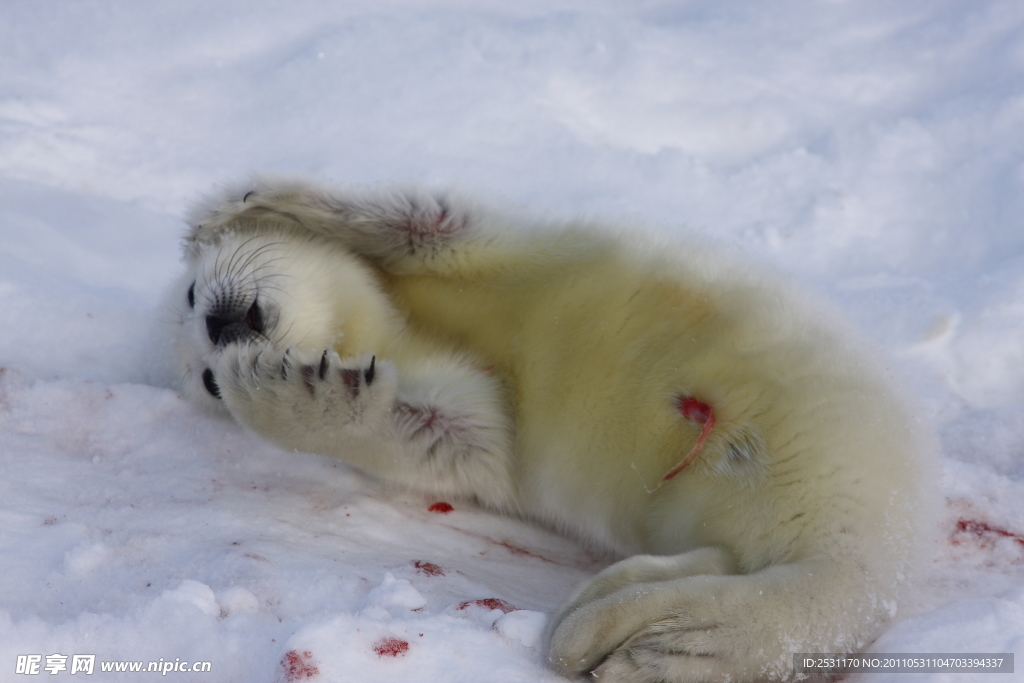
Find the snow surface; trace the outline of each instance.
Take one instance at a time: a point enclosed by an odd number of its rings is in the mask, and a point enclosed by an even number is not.
[[[195,410],[161,380],[147,346],[161,291],[176,273],[185,206],[218,183],[260,170],[359,184],[412,180],[501,198],[540,213],[633,221],[665,232],[696,229],[776,266],[840,306],[879,343],[935,421],[943,446],[941,548],[915,604],[900,607],[904,619],[873,644],[874,652],[1015,652],[1024,672],[1024,254],[1024,4],[1017,0],[781,2],[412,2],[11,0],[0,5],[0,633],[0,680],[146,680],[156,675],[100,674],[99,661],[210,661],[211,673],[167,673],[173,681],[553,681],[538,642],[545,618],[577,583],[611,561],[554,534],[453,501],[452,512],[430,512],[433,500],[389,492],[337,461],[277,451],[238,427]],[[96,674],[15,675],[18,655],[96,654]],[[911,675],[921,681],[1008,680],[1018,675]],[[873,683],[907,677],[861,676]]]

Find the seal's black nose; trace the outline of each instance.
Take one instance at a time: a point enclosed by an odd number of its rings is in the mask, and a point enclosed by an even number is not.
[[[263,335],[266,324],[263,309],[255,299],[248,310],[243,314],[224,317],[217,315],[206,315],[206,326],[209,338],[214,345],[221,346],[233,342],[251,338],[254,334]]]
[[[208,335],[212,343],[216,345],[220,345],[224,328],[238,321],[227,320],[216,316],[208,315],[206,318],[206,324]]]

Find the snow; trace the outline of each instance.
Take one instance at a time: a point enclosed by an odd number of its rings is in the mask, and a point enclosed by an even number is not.
[[[176,274],[185,207],[217,184],[261,170],[360,185],[412,180],[518,203],[537,213],[622,220],[671,234],[686,229],[702,232],[775,267],[839,306],[876,341],[935,423],[943,448],[941,549],[913,603],[900,606],[898,623],[871,646],[871,652],[1024,652],[1024,99],[1024,4],[1013,0],[753,2],[411,1],[319,3],[82,0],[35,3],[16,0],[0,6],[0,576],[0,680],[14,678],[18,655],[96,654],[95,680],[139,680],[137,675],[99,672],[100,661],[212,662],[210,673],[166,673],[174,681],[557,681],[544,665],[540,637],[545,616],[581,581],[611,561],[552,533],[451,500],[454,510],[429,509],[437,500],[387,491],[343,464],[315,456],[280,452],[235,425],[198,412],[174,392],[150,337],[161,293]],[[1010,680],[1022,674],[914,674],[916,681]],[[77,681],[68,669],[39,678]],[[847,680],[887,681],[876,673]]]
[[[372,614],[381,616],[386,619],[390,616],[388,610],[394,610],[400,612],[420,610],[428,604],[426,599],[405,579],[396,579],[392,573],[387,572],[381,584],[369,591],[366,600],[369,607],[364,612],[375,610]]]

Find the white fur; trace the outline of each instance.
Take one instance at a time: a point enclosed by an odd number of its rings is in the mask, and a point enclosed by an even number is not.
[[[542,225],[499,214],[453,197],[412,190],[359,193],[318,188],[300,182],[258,181],[212,198],[195,209],[186,248],[187,271],[176,288],[177,350],[185,392],[284,446],[341,458],[390,482],[447,495],[463,495],[509,513],[522,514],[629,556],[585,584],[555,613],[548,630],[550,662],[564,674],[591,672],[608,681],[760,680],[790,678],[794,652],[848,652],[863,647],[896,612],[900,587],[911,570],[933,479],[930,435],[847,328],[776,278],[732,262],[704,243],[650,247],[586,224]],[[235,322],[236,337],[214,344],[209,317]],[[715,421],[706,423],[680,408],[687,399],[710,407]],[[671,480],[663,477],[692,452],[696,459]],[[207,370],[215,380],[220,400],[202,382]],[[243,321],[258,301],[255,330]],[[194,282],[194,309],[185,294]]]

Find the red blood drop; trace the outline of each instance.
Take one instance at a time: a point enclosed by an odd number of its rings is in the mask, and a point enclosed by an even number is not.
[[[429,576],[445,576],[443,569],[439,566],[433,563],[425,561],[418,560],[413,562],[414,567],[420,572]]]
[[[396,657],[408,651],[410,644],[406,641],[391,637],[386,637],[374,643],[373,648],[377,655],[382,657],[387,656]]]
[[[488,598],[486,599],[479,599],[471,601],[467,601],[459,604],[456,609],[463,610],[470,606],[475,606],[491,610],[498,609],[505,613],[508,613],[517,609],[509,603],[503,600],[495,598]]]
[[[701,424],[705,423],[712,417],[712,410],[710,406],[692,397],[680,397],[677,404],[679,412],[686,418]]]
[[[973,533],[980,538],[984,538],[985,534],[991,534],[1012,539],[1018,543],[1024,546],[1024,536],[1006,530],[1001,528],[992,526],[984,522],[976,520],[960,519],[957,523],[957,531]]]
[[[291,650],[285,654],[281,661],[281,666],[284,671],[284,675],[286,683],[293,683],[300,680],[314,677],[319,675],[319,669],[312,661],[312,654],[309,650],[301,653]]]
[[[454,510],[453,506],[446,502],[438,502],[433,504],[428,507],[428,511],[442,514],[446,514]]]

